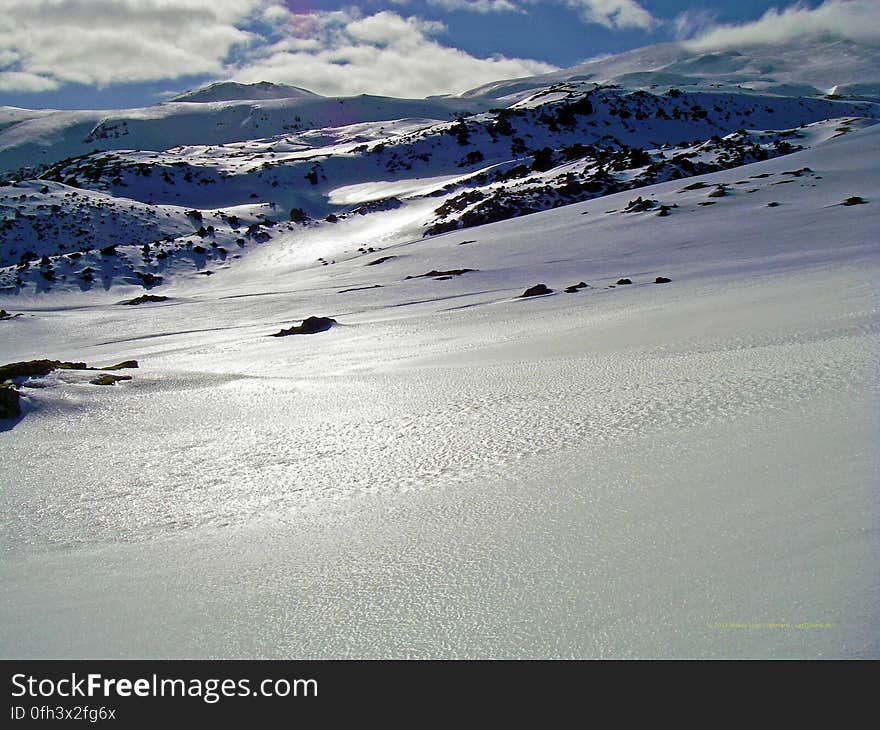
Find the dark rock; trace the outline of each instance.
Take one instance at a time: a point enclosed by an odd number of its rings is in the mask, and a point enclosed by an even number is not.
[[[533,286],[525,290],[520,296],[522,298],[528,297],[545,295],[553,293],[553,289],[548,288],[545,284],[541,283]]]
[[[477,270],[464,268],[466,269],[458,269],[442,271],[437,270],[433,270],[421,275],[411,276],[405,277],[405,281],[416,278],[431,278],[442,277],[449,278],[462,275]]]
[[[287,329],[283,329],[276,333],[269,336],[280,337],[292,335],[321,333],[328,330],[332,327],[337,324],[336,320],[331,318],[310,316],[303,320],[301,324]]]
[[[0,309],[0,321],[5,320],[21,317],[24,316],[20,313],[14,314],[9,313],[4,309]]]
[[[132,380],[132,376],[124,375],[119,376],[108,374],[103,374],[90,381],[90,384],[107,386],[108,385],[115,385],[116,382]]]
[[[88,369],[86,363],[82,362],[72,362],[49,360],[34,360],[32,361],[24,361],[7,364],[0,367],[0,384],[4,381],[20,377],[43,376],[48,374],[56,369],[61,369],[84,370]]]
[[[868,202],[860,196],[851,196],[842,202],[842,205],[846,206],[850,206],[862,204],[866,204]]]
[[[378,265],[393,259],[397,258],[396,256],[390,255],[388,256],[384,256],[377,259],[370,261],[365,265],[370,266]]]
[[[7,386],[0,385],[0,419],[4,419],[17,418],[21,415],[20,396],[17,390]]]
[[[165,296],[153,295],[142,295],[132,299],[119,302],[120,305],[130,305],[134,306],[149,303],[168,301],[169,298]]]
[[[654,283],[658,284],[669,283],[671,282],[671,279],[661,276],[656,277],[656,278]]]
[[[137,360],[127,360],[108,367],[98,368],[101,370],[109,370],[109,371],[125,369],[135,369],[139,367]]]
[[[768,202],[767,207],[777,207],[780,205],[779,203],[775,201],[770,201],[772,202]]]
[[[163,282],[163,277],[147,272],[135,272],[135,276],[139,279],[144,287],[149,288],[159,285]]]
[[[627,278],[621,278],[615,283],[618,285],[626,285],[633,284],[631,280]]]
[[[629,202],[623,212],[643,212],[656,207],[658,201],[650,199],[644,199],[640,196]]]

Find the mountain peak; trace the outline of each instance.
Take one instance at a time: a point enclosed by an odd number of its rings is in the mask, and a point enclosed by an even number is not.
[[[264,81],[251,84],[245,84],[229,81],[212,83],[206,86],[186,92],[170,100],[176,102],[192,102],[197,103],[231,101],[259,100],[313,97],[318,95],[303,88],[290,85],[272,83]]]

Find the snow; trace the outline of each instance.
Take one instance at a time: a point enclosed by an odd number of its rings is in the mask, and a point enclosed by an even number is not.
[[[511,102],[540,88],[567,81],[595,84],[618,84],[631,88],[677,87],[734,90],[743,93],[751,90],[788,96],[822,95],[824,89],[837,85],[843,94],[877,97],[880,92],[880,52],[876,46],[832,37],[822,39],[806,38],[790,40],[782,46],[771,44],[739,45],[735,51],[700,48],[689,42],[661,43],[610,56],[594,59],[573,67],[529,78],[494,82],[463,93],[463,97],[479,98],[485,96]]]
[[[49,377],[28,395],[28,414],[2,438],[3,521],[8,549],[1,571],[10,596],[2,608],[3,654],[37,656],[877,656],[876,397],[878,230],[877,206],[836,206],[852,192],[877,200],[875,125],[790,156],[704,177],[714,184],[770,173],[756,193],[737,192],[708,207],[679,180],[644,189],[643,196],[679,202],[671,217],[619,213],[629,193],[395,247],[397,258],[367,269],[359,259],[291,274],[249,264],[206,280],[174,283],[171,303],[128,308],[80,294],[0,299],[1,306],[26,313],[0,347],[4,361],[50,355],[102,364],[133,357],[142,363],[131,384],[96,390],[67,373]],[[264,335],[311,312],[341,321],[329,334],[275,340]],[[592,287],[580,294],[518,300],[521,289],[540,280],[557,290],[582,278]],[[831,628],[752,629],[710,628],[724,622],[832,624]],[[435,268],[478,268],[448,282],[403,278]],[[823,178],[773,186],[782,172],[806,166]],[[339,288],[375,283],[383,288],[337,295]],[[606,288],[623,274],[634,279],[632,287]],[[657,274],[673,278],[668,285],[651,284]]]
[[[556,160],[550,169],[503,181],[484,175],[520,162],[485,132],[490,113],[468,119],[471,147],[458,143],[449,122],[388,102],[398,116],[230,140],[176,139],[174,146],[120,150],[118,159],[167,171],[186,160],[197,179],[173,190],[129,172],[127,188],[25,179],[0,188],[3,215],[39,216],[53,203],[96,239],[118,228],[185,239],[209,224],[228,255],[200,262],[182,248],[163,272],[160,303],[118,306],[145,289],[118,269],[138,251],[133,241],[109,262],[88,251],[76,262],[106,266],[92,288],[65,283],[0,291],[0,308],[24,316],[0,321],[0,363],[48,357],[102,366],[137,358],[132,380],[103,388],[88,384],[93,373],[60,370],[22,384],[23,418],[0,422],[0,577],[7,594],[0,607],[0,655],[8,657],[845,658],[880,656],[878,380],[880,241],[880,133],[875,104],[838,100],[770,97],[703,88],[688,97],[720,116],[630,124],[607,111],[618,104],[671,105],[678,102],[599,90],[591,126],[553,132],[535,118],[585,91],[576,83],[544,89],[517,80],[518,131],[531,133],[530,147],[601,143],[606,131],[660,160],[682,155],[709,172],[626,189],[528,215],[425,237],[438,207],[464,191],[555,189],[560,175],[594,171],[594,159]],[[800,149],[723,170],[725,156],[762,146],[771,151],[781,138]],[[318,335],[267,337],[310,315],[334,317],[339,325]],[[694,63],[727,74],[753,61],[730,54]],[[268,216],[267,241],[238,247],[233,239]],[[618,183],[646,182],[643,166],[618,170]],[[255,175],[270,158],[283,185]],[[547,297],[519,297],[538,282],[554,290]],[[287,223],[293,206],[305,207],[311,221]],[[302,180],[317,159],[326,179]],[[227,100],[180,103],[217,111]],[[462,156],[475,148],[485,159],[462,167]],[[632,71],[631,57],[605,61]]]
[[[217,82],[175,97],[170,101],[177,102],[183,102],[202,103],[207,102],[295,98],[317,96],[313,92],[294,86],[264,82],[252,84],[244,84],[232,82]]]

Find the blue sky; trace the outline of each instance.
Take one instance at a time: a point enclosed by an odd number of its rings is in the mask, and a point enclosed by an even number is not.
[[[796,4],[782,0],[741,0],[717,2],[690,0],[376,0],[356,4],[313,0],[0,0],[0,105],[66,108],[106,108],[147,105],[213,80],[286,82],[329,95],[367,93],[409,96],[459,92],[492,80],[533,74],[654,43],[739,31],[738,37],[762,38],[762,27],[790,27],[792,33],[831,32],[846,37],[880,21],[880,0],[804,0]]]

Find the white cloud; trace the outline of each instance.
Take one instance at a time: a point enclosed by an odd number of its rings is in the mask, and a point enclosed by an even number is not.
[[[634,28],[648,30],[658,25],[659,21],[636,0],[550,0],[577,10],[584,23],[601,25],[610,29],[621,29]],[[425,0],[427,4],[437,6],[447,10],[465,10],[480,13],[503,12],[525,12],[525,5],[537,5],[548,0]],[[392,0],[400,4],[407,4],[410,0]]]
[[[816,36],[827,36],[869,43],[880,43],[880,2],[876,0],[826,0],[823,4],[813,9],[798,3],[781,10],[775,8],[768,10],[759,20],[739,25],[719,25],[706,30],[686,44],[695,50],[710,50],[752,45],[769,45],[785,43],[798,38]]]
[[[577,10],[585,22],[598,24],[610,29],[637,29],[648,30],[659,24],[658,20],[646,10],[635,0],[562,0],[566,5]]]
[[[215,74],[223,71],[223,61],[234,47],[252,42],[255,37],[239,26],[257,10],[269,3],[260,0],[0,0],[0,58],[7,59],[0,69],[6,79],[7,89],[34,90],[57,87],[59,83],[72,82],[101,86],[114,83],[151,81],[197,74]]]
[[[717,25],[717,19],[715,13],[710,10],[704,9],[694,9],[690,8],[679,14],[671,23],[677,39],[689,39],[703,34],[713,27]]]
[[[245,65],[228,70],[236,81],[251,82],[263,80],[292,84],[330,95],[368,93],[408,97],[458,92],[501,78],[521,77],[554,70],[554,66],[534,60],[502,57],[478,58],[458,49],[442,45],[431,37],[444,31],[442,24],[403,17],[391,11],[382,11],[365,17],[355,10],[289,16],[286,20],[288,34],[276,43],[253,49]]]
[[[11,92],[11,91],[40,92],[55,90],[61,85],[53,79],[25,72],[18,72],[0,71],[0,91]]]
[[[428,4],[442,8],[449,11],[454,10],[458,10],[469,11],[483,14],[497,12],[519,12],[520,10],[514,3],[507,0],[425,0]]]
[[[367,14],[355,7],[336,11],[292,12],[288,0],[0,0],[0,91],[48,91],[70,82],[95,86],[177,79],[188,76],[288,82],[328,94],[374,93],[413,96],[460,91],[501,78],[526,76],[555,69],[552,65],[528,58],[480,57],[442,43],[443,24],[384,11]],[[583,20],[612,28],[651,28],[657,21],[635,0],[551,0],[578,10]],[[461,9],[479,13],[534,12],[537,0],[425,0],[446,10]]]

